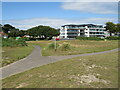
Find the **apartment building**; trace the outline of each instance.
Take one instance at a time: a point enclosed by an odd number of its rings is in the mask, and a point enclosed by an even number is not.
[[[60,33],[60,38],[74,38],[78,36],[87,37],[101,37],[99,38],[107,37],[108,34],[106,34],[107,32],[103,26],[104,25],[99,25],[89,24],[85,24],[77,25],[72,24],[68,25],[65,25],[61,26]]]

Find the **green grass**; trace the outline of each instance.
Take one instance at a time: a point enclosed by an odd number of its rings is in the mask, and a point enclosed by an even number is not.
[[[113,88],[117,88],[118,86],[118,52],[113,52],[111,53],[102,54],[96,55],[86,56],[78,57],[70,59],[64,60],[54,63],[50,64],[35,68],[25,72],[20,73],[4,79],[3,80],[2,84],[3,88],[100,88],[109,88],[109,87]],[[85,79],[86,78],[82,76],[94,76],[92,81],[89,83],[86,82],[87,79],[90,80],[89,78]],[[98,81],[99,79],[99,83]]]
[[[22,39],[16,40],[12,38],[8,38],[4,39],[3,37],[2,42],[2,47],[21,47],[19,46],[23,47],[21,46],[27,46],[27,42],[26,44],[25,40]]]
[[[19,60],[27,56],[32,52],[33,48],[33,46],[31,45],[27,45],[29,46],[19,47],[3,47],[2,50],[2,60],[3,58],[2,62],[2,66],[4,66]]]
[[[97,52],[109,50],[113,49],[118,48],[118,40],[114,40],[110,41],[111,40],[106,41],[102,41],[86,40],[64,40],[62,41],[57,41],[57,44],[61,45],[60,46],[64,43],[68,43],[71,47],[71,49],[69,50],[61,50],[59,49],[55,51],[54,49],[47,49],[47,48],[49,45],[50,44],[54,42],[55,41],[31,41],[27,43],[29,43],[38,45],[42,47],[42,55],[45,56],[51,56],[66,55],[80,54],[87,53]]]

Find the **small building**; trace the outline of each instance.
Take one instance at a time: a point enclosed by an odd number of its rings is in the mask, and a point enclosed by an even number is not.
[[[0,32],[0,37],[4,38],[8,38],[8,35],[6,33],[2,32]]]
[[[89,24],[85,24],[77,25],[71,24],[69,25],[65,25],[61,26],[60,33],[60,38],[75,38],[79,36],[84,37],[98,37],[102,38],[108,36],[104,34],[107,33],[106,29],[102,26],[104,25],[99,25]]]
[[[31,36],[27,35],[22,36],[24,37],[31,38],[29,37]]]

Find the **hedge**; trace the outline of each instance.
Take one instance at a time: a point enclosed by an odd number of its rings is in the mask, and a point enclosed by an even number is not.
[[[120,40],[120,37],[110,36],[111,37],[106,37],[106,39],[111,40]]]
[[[76,39],[83,40],[105,40],[103,39],[96,37],[76,37]]]

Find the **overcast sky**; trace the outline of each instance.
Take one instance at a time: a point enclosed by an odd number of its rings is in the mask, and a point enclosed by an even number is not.
[[[41,25],[48,25],[55,28],[59,28],[61,25],[68,24],[83,24],[88,23],[99,24],[103,24],[103,26],[106,22],[111,21],[115,23],[118,23],[118,3],[116,2],[2,2],[2,24],[10,24],[20,29],[26,29],[30,28],[34,26]]]

